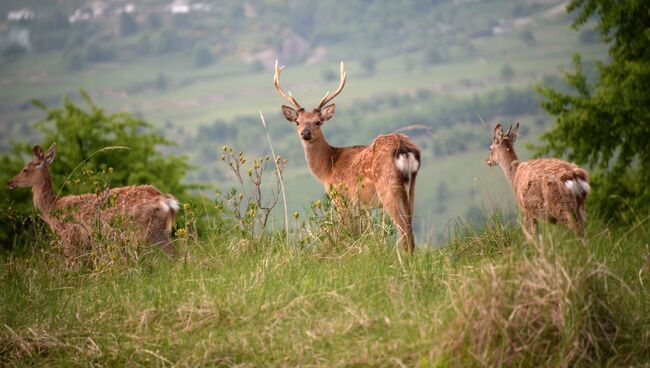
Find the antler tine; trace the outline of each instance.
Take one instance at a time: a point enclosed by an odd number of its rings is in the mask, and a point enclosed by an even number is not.
[[[291,94],[291,92],[287,93],[285,93],[280,84],[280,75],[282,70],[285,66],[284,65],[280,67],[278,65],[278,60],[276,59],[275,65],[274,84],[276,88],[276,89],[280,95],[300,110],[301,106]]]
[[[328,92],[319,103],[318,108],[321,108],[328,103],[337,96],[341,92],[345,85],[347,74],[345,70],[344,69],[344,65],[343,61],[341,61],[340,66],[340,82],[338,87],[335,92],[331,95]]]

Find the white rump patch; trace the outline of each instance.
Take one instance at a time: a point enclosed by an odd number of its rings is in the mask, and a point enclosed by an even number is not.
[[[589,193],[591,189],[589,183],[581,179],[577,179],[578,183],[582,189],[582,191],[586,194],[588,194]]]
[[[565,186],[576,196],[581,195],[585,195],[589,193],[590,192],[590,188],[589,184],[585,181],[581,179],[577,179],[575,180],[568,180],[564,182]]]
[[[405,174],[410,175],[417,172],[419,168],[419,163],[415,156],[411,151],[407,153],[398,155],[395,160],[395,164],[398,170]]]
[[[180,207],[178,201],[174,198],[167,198],[159,200],[159,203],[165,212],[168,212],[173,209],[174,211],[178,211]]]

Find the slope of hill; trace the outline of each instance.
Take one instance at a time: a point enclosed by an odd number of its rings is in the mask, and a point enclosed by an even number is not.
[[[558,83],[561,68],[569,66],[572,52],[579,50],[588,58],[602,58],[606,48],[586,32],[575,34],[570,29],[563,2],[550,0],[506,1],[351,1],[341,2],[303,1],[288,4],[272,1],[166,2],[160,1],[114,2],[63,0],[54,5],[37,2],[2,2],[1,12],[23,7],[34,9],[34,20],[2,21],[0,31],[7,42],[16,31],[29,30],[30,48],[5,47],[0,68],[0,123],[3,133],[0,149],[7,150],[9,140],[34,139],[28,125],[43,117],[29,102],[33,97],[53,106],[65,95],[77,96],[79,87],[88,90],[97,104],[113,111],[126,111],[143,116],[180,144],[179,151],[187,154],[200,171],[192,179],[227,188],[230,179],[214,160],[218,147],[227,144],[250,155],[267,155],[257,111],[265,113],[278,153],[290,159],[287,174],[295,191],[290,201],[292,209],[300,210],[323,193],[321,187],[306,171],[301,147],[293,129],[279,115],[280,100],[272,86],[270,65],[278,58],[288,66],[283,76],[283,84],[308,106],[336,85],[338,60],[345,60],[349,78],[346,88],[337,99],[337,116],[323,128],[334,145],[365,144],[377,135],[416,125],[421,127],[407,131],[424,150],[422,174],[418,182],[417,207],[420,235],[439,236],[450,219],[475,214],[495,206],[511,208],[507,187],[499,172],[489,171],[482,164],[491,130],[481,124],[477,114],[491,126],[498,119],[507,123],[521,120],[524,127],[521,150],[543,130],[549,120],[540,112],[533,86],[538,83]]]

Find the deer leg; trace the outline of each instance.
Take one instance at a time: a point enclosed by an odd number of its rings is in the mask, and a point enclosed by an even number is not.
[[[163,219],[159,221],[151,221],[148,226],[148,231],[146,237],[147,243],[151,246],[159,246],[166,255],[173,259],[176,257],[176,251],[171,241],[170,235],[171,233],[171,223],[166,220],[168,219]]]
[[[409,207],[408,214],[410,219],[411,225],[412,223],[412,219],[414,214],[415,188],[415,181],[417,173],[413,173],[410,180],[409,187],[408,200],[409,198]]]
[[[528,215],[524,215],[524,225],[522,229],[526,238],[529,242],[534,242],[535,236],[537,232],[537,226],[536,219],[532,216]]]
[[[581,220],[581,216],[579,213],[580,209],[576,208],[575,212],[573,211],[565,211],[563,214],[562,222],[571,230],[573,231],[583,244],[585,244],[584,232],[584,228],[583,224]]]
[[[576,218],[578,225],[578,236],[580,237],[583,244],[586,244],[585,237],[585,227],[586,215],[585,202],[584,197],[578,200],[576,212]]]
[[[174,246],[171,241],[169,234],[163,231],[156,232],[152,232],[149,238],[149,245],[159,246],[166,255],[172,259],[176,258],[176,250]]]
[[[401,234],[400,239],[403,251],[413,254],[414,250],[414,239],[411,221],[411,215],[409,209],[411,205],[407,199],[406,192],[403,187],[400,186],[390,190],[382,196],[380,198],[382,204]]]

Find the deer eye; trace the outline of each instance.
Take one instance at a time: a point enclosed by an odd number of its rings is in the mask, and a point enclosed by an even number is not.
[[[321,126],[322,122],[321,121],[317,121],[319,122],[316,122],[316,126]]]
[[[27,170],[25,167],[22,171],[24,172],[22,173],[26,173],[27,171]]]

